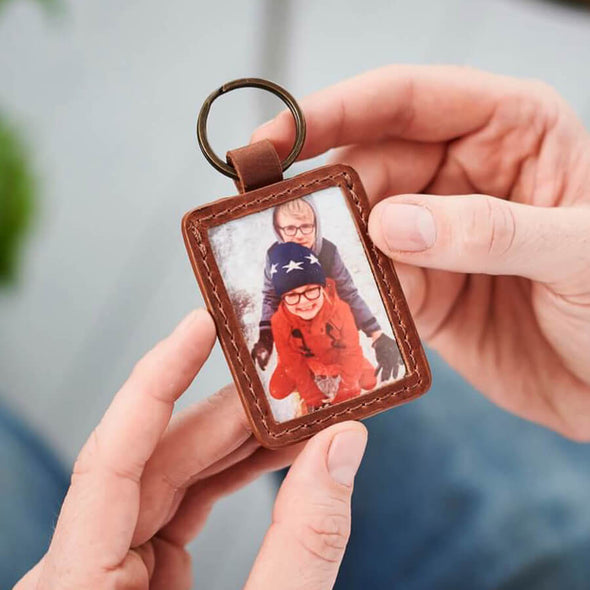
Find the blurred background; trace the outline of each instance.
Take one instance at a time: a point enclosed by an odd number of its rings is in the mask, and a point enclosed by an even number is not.
[[[231,0],[221,3],[104,0],[100,2],[0,0],[0,402],[15,424],[26,423],[53,450],[59,463],[67,468],[137,359],[188,311],[202,302],[181,238],[179,221],[187,209],[235,192],[232,182],[212,169],[197,150],[194,128],[199,107],[209,92],[227,80],[257,75],[275,80],[300,97],[342,79],[388,63],[464,63],[503,74],[542,79],[555,87],[590,126],[590,12],[584,2],[558,3],[539,0],[374,0],[366,3],[343,0]],[[203,535],[194,544],[196,576],[204,589],[236,588],[244,581],[268,523],[274,492],[273,482],[264,478],[217,507]],[[210,137],[218,154],[247,143],[251,131],[283,106],[257,90],[242,90],[216,101],[209,122]],[[181,404],[191,403],[225,384],[231,377],[219,347]],[[31,544],[14,558],[14,542],[4,536],[0,527],[0,570],[9,556],[27,570],[34,548]],[[3,464],[0,476],[0,502],[5,502],[14,474]],[[317,162],[305,162],[288,174],[313,167]],[[216,555],[224,554],[222,568]]]

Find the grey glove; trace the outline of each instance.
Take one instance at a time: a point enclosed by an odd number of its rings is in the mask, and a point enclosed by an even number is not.
[[[273,337],[271,329],[260,329],[259,338],[252,348],[251,355],[254,362],[258,364],[263,372],[266,368],[273,350]]]
[[[381,381],[387,381],[393,376],[394,368],[398,366],[401,362],[401,356],[395,340],[382,333],[372,345],[375,350],[375,354],[378,366],[375,371],[375,375],[379,378],[379,374],[381,371]]]

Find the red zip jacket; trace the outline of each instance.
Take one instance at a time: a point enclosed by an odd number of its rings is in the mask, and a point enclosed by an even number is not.
[[[359,341],[359,333],[349,306],[337,296],[334,280],[328,278],[326,282],[324,302],[318,314],[312,320],[304,320],[289,311],[283,301],[271,319],[271,327],[278,355],[278,363],[270,382],[270,394],[280,400],[296,390],[309,407],[318,407],[328,400],[324,394],[317,386],[313,375],[336,376],[340,375],[341,381],[334,403],[340,402],[360,394],[361,389],[371,389],[375,387],[374,366],[364,357]]]

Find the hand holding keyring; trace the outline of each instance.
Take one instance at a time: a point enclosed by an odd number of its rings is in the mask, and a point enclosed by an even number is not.
[[[373,240],[396,261],[422,334],[460,371],[496,403],[578,439],[589,439],[590,391],[587,354],[590,349],[590,138],[565,103],[548,87],[460,68],[390,67],[338,85],[303,102],[310,133],[302,157],[314,156],[337,144],[349,146],[336,157],[354,164],[361,172],[376,205],[370,220]],[[49,552],[17,586],[18,590],[67,586],[94,589],[117,583],[130,588],[190,588],[190,564],[183,543],[199,531],[213,502],[266,470],[289,462],[296,449],[274,452],[259,449],[248,432],[236,397],[225,392],[181,415],[168,426],[173,403],[192,380],[214,344],[214,326],[203,312],[191,315],[178,329],[139,363],[81,453]],[[347,538],[350,485],[364,445],[364,431],[358,424],[343,423],[324,431],[311,440],[296,462],[277,501],[274,524],[267,537],[246,588],[274,588],[279,578],[282,588],[309,588],[314,573],[318,589],[332,587]],[[270,138],[282,154],[289,149],[294,130],[289,118],[282,115],[255,135]],[[322,505],[333,518],[316,511]],[[227,429],[216,428],[221,417]]]
[[[265,539],[245,588],[253,590],[274,589],[279,579],[281,588],[330,590],[335,580],[349,533],[352,483],[366,444],[365,427],[355,422],[342,423],[324,431],[306,445],[275,452],[262,449],[252,436],[234,388],[227,388],[171,419],[173,405],[195,377],[210,352],[215,339],[215,326],[204,310],[190,314],[169,337],[160,343],[139,362],[82,450],[75,465],[71,483],[47,555],[16,585],[16,590],[48,588],[84,588],[90,590],[118,587],[159,590],[192,588],[191,559],[184,546],[199,533],[213,504],[220,498],[239,489],[263,473],[295,462],[279,493],[274,510],[274,521]]]
[[[394,260],[421,336],[478,389],[501,407],[579,440],[590,441],[590,136],[566,103],[552,88],[538,82],[523,81],[460,67],[426,66],[392,66],[368,73],[319,92],[301,102],[308,125],[308,134],[301,158],[311,158],[332,148],[340,148],[331,159],[356,167],[375,206],[368,226],[375,244]],[[294,137],[291,119],[283,113],[255,133],[253,140],[270,139],[282,155]]]

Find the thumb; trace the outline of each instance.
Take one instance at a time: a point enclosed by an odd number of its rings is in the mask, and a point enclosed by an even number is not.
[[[247,583],[246,590],[273,590],[279,586],[283,590],[330,590],[334,585],[350,533],[350,503],[355,475],[363,455],[367,439],[367,432],[364,426],[356,422],[344,422],[322,431],[309,441],[294,463],[278,494],[273,513],[273,522],[266,536]]]
[[[375,206],[369,219],[369,233],[376,245],[386,254],[396,260],[417,266],[458,272],[500,275],[518,275],[542,282],[555,283],[573,280],[590,270],[590,209],[569,207],[541,207],[512,202],[484,195],[444,196],[423,195],[402,195],[386,199]]]

